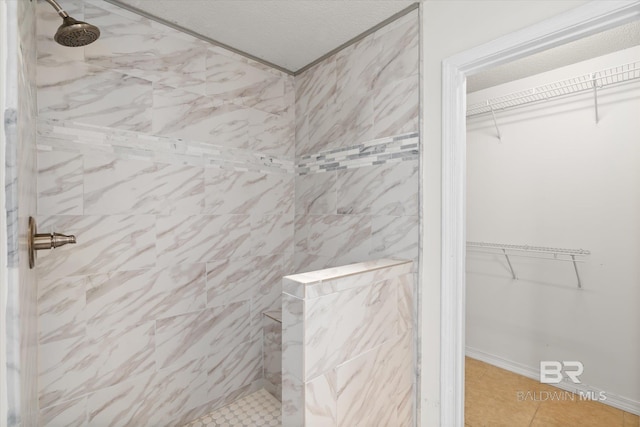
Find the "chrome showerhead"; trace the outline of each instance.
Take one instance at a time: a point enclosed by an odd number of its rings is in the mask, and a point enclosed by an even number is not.
[[[45,0],[52,5],[57,12],[63,19],[63,23],[58,29],[53,39],[58,43],[64,46],[73,47],[85,46],[95,41],[100,35],[100,30],[95,26],[82,21],[78,21],[68,15],[55,0]]]

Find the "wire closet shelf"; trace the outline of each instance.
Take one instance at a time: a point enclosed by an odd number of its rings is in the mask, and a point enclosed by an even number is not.
[[[581,249],[571,249],[522,245],[503,244],[482,242],[474,242],[466,241],[467,249],[483,251],[499,255],[505,256],[507,262],[512,275],[513,279],[517,279],[513,266],[511,262],[510,256],[518,256],[556,261],[572,262],[576,276],[578,288],[582,288],[582,284],[577,265],[580,262],[585,262],[579,258],[590,255],[590,251]]]
[[[483,102],[468,105],[466,116],[469,117],[520,106],[531,103],[548,100],[559,97],[592,90],[597,98],[597,90],[603,88],[640,79],[640,61],[637,61],[607,69],[547,84],[523,91],[515,92],[504,96],[493,98]]]

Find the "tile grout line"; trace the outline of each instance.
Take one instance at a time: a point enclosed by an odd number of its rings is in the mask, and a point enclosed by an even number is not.
[[[537,413],[540,408],[540,406],[542,403],[543,402],[538,402],[538,404],[529,424],[529,427],[532,427],[534,421],[536,417]]]

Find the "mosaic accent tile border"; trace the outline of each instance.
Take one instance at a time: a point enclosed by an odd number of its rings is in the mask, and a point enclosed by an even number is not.
[[[419,132],[413,132],[396,136],[383,138],[344,148],[325,151],[316,154],[303,156],[297,159],[296,174],[300,175],[361,167],[417,159],[419,155]]]
[[[114,154],[123,159],[133,159],[172,164],[199,166],[244,171],[248,170],[284,174],[295,173],[300,175],[361,167],[417,159],[419,155],[419,133],[415,132],[374,140],[348,147],[324,151],[314,154],[300,157],[295,165],[293,160],[280,158],[276,156],[245,150],[219,146],[200,141],[150,135],[143,133],[66,121],[50,120],[38,120],[38,142],[37,147],[39,151],[66,151],[84,153],[92,153],[101,152]]]
[[[38,120],[38,151],[67,151],[85,153],[101,152],[114,154],[124,159],[146,160],[154,162],[209,167],[242,171],[250,170],[271,173],[289,174],[294,172],[294,161],[252,151],[218,146],[204,142],[159,136],[154,136],[143,133],[57,120]]]

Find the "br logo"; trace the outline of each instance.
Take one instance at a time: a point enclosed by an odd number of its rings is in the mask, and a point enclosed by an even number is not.
[[[540,382],[548,384],[557,384],[561,382],[563,378],[563,372],[572,382],[577,384],[581,382],[578,377],[583,373],[584,367],[582,363],[578,361],[540,361]]]

